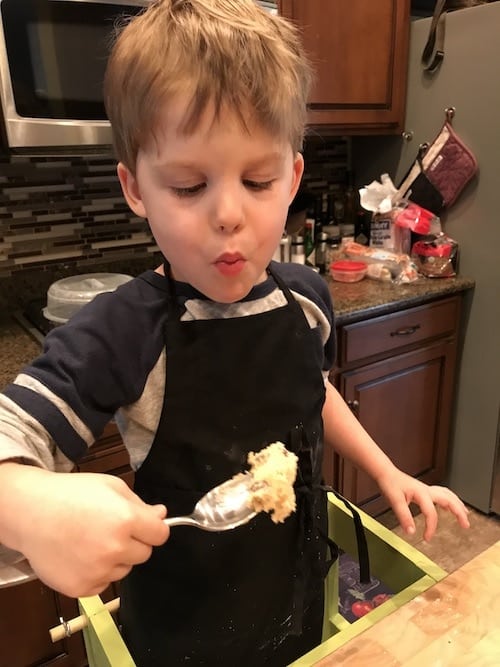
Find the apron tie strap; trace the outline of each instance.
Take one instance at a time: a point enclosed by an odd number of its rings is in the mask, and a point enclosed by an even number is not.
[[[338,560],[339,554],[339,548],[335,541],[328,536],[325,532],[319,529],[319,534],[321,538],[326,544],[329,550],[330,554],[330,558],[325,562],[324,566],[324,570],[323,577],[326,578],[332,565]]]
[[[298,527],[297,541],[300,546],[296,559],[296,577],[294,582],[293,605],[290,633],[294,635],[300,635],[303,629],[302,623],[309,571],[308,566],[310,562],[307,552],[313,548],[314,506],[314,500],[312,452],[303,424],[299,424],[290,433],[290,449],[298,456],[297,476],[295,491],[297,499]]]
[[[352,515],[354,523],[357,544],[360,579],[360,583],[369,583],[371,579],[370,574],[370,567],[369,554],[365,531],[359,512],[356,509],[349,501],[331,487],[324,485],[322,487],[323,491],[331,492],[340,500],[341,500]]]

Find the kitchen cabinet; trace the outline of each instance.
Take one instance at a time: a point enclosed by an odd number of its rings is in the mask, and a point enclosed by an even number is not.
[[[458,294],[423,305],[339,326],[337,331],[338,349],[338,361],[330,379],[337,387],[361,423],[379,445],[402,470],[424,482],[433,484],[442,482],[445,476],[451,416],[453,402],[461,302],[462,295]],[[377,515],[389,507],[372,479],[332,452],[326,451],[325,456],[325,479],[349,499],[372,515]]]
[[[0,631],[0,667],[25,667],[32,666],[83,667],[87,664],[82,635],[78,634],[53,644],[50,638],[49,629],[59,624],[59,618],[69,619],[79,615],[77,601],[60,595],[43,584],[38,579],[20,585],[0,590],[0,606],[1,610]]]
[[[351,134],[388,134],[401,132],[404,124],[410,20],[410,0],[378,0],[374,3],[363,0],[336,0],[330,3],[319,0],[280,0],[279,12],[294,21],[300,28],[305,46],[316,72],[316,80],[309,102],[309,123],[313,126],[321,126],[320,133]]]
[[[77,601],[60,594],[47,587],[38,579],[21,585],[0,589],[0,667],[48,667],[53,665],[59,667],[86,667],[88,663],[84,647],[83,636],[81,632],[52,644],[48,629],[60,624],[60,617],[68,620],[80,614]],[[112,473],[120,476],[131,486],[133,482],[133,473],[129,465],[128,456],[115,424],[111,422],[105,429],[103,434],[92,448],[89,455],[80,461],[75,471]],[[117,583],[110,586],[100,595],[105,602],[119,596],[119,587]]]
[[[103,433],[97,442],[93,445],[88,454],[78,464],[74,471],[83,472],[106,473],[121,477],[132,489],[134,476],[129,463],[129,457],[117,428],[114,422],[110,422],[105,428]]]
[[[60,618],[68,620],[80,615],[77,601],[57,593],[37,579],[24,584],[0,590],[0,607],[2,611],[0,623],[0,667],[87,667],[88,663],[84,646],[83,635],[79,632],[68,638],[52,643],[49,632],[50,628],[60,625]],[[113,584],[100,594],[105,602],[113,599],[119,594],[117,585]]]

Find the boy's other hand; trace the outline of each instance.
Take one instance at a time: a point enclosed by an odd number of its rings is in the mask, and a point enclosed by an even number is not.
[[[419,506],[425,520],[425,527],[423,536],[425,541],[429,541],[436,532],[438,521],[436,506],[449,511],[455,516],[461,528],[469,528],[468,510],[460,498],[448,488],[440,486],[429,486],[395,468],[377,480],[382,492],[390,503],[393,510],[400,524],[408,535],[413,535],[416,529],[414,520],[408,505],[412,502]]]
[[[23,553],[41,580],[50,587],[70,597],[90,596],[100,593],[110,582],[122,579],[134,565],[144,562],[150,557],[153,547],[163,544],[169,538],[169,528],[162,521],[167,513],[164,505],[148,505],[129,489],[123,480],[110,475],[89,473],[53,473],[33,467],[7,463],[0,466],[1,479],[9,488],[9,497],[0,491],[0,540]],[[8,466],[11,472],[6,476]]]

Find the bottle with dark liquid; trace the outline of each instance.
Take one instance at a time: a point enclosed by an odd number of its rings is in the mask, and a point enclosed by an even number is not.
[[[326,273],[327,253],[327,243],[328,237],[327,233],[322,231],[317,235],[316,242],[316,249],[315,253],[316,265],[319,270],[320,274]]]
[[[316,195],[314,203],[314,229],[315,237],[321,232],[324,225],[328,224],[327,211],[327,200],[328,196],[326,192]]]
[[[357,243],[368,246],[370,242],[370,227],[371,213],[364,209],[360,208],[357,213],[354,238]]]
[[[357,220],[357,215],[359,207],[359,199],[358,194],[354,186],[354,179],[352,171],[346,171],[346,184],[344,192],[344,212],[342,229],[341,231],[342,237],[355,237],[355,228]]]
[[[315,264],[315,252],[314,229],[314,218],[307,215],[304,228],[304,244],[305,260],[307,265],[314,266]]]
[[[341,216],[341,211],[338,205],[338,199],[334,193],[329,193],[327,196],[327,209],[326,214],[327,224],[323,226],[328,226],[329,230],[328,232],[329,236],[339,243],[341,234],[340,224]]]

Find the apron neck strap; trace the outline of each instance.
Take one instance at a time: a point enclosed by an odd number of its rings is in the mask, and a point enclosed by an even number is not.
[[[301,309],[299,305],[286,284],[280,276],[272,270],[270,264],[266,270],[267,272],[273,279],[284,294],[289,305]]]
[[[163,263],[163,269],[165,277],[167,281],[169,298],[168,302],[170,312],[181,317],[183,310],[178,302],[175,281],[171,275],[170,266],[166,259]],[[281,290],[284,294],[288,304],[298,308],[298,305],[286,283],[272,270],[269,264],[266,271],[269,276],[271,276]]]
[[[183,313],[183,310],[178,301],[177,296],[177,291],[175,285],[175,281],[171,274],[170,265],[166,259],[163,263],[163,269],[165,277],[167,281],[168,291],[168,304],[169,320],[171,315],[172,317],[179,320]]]

